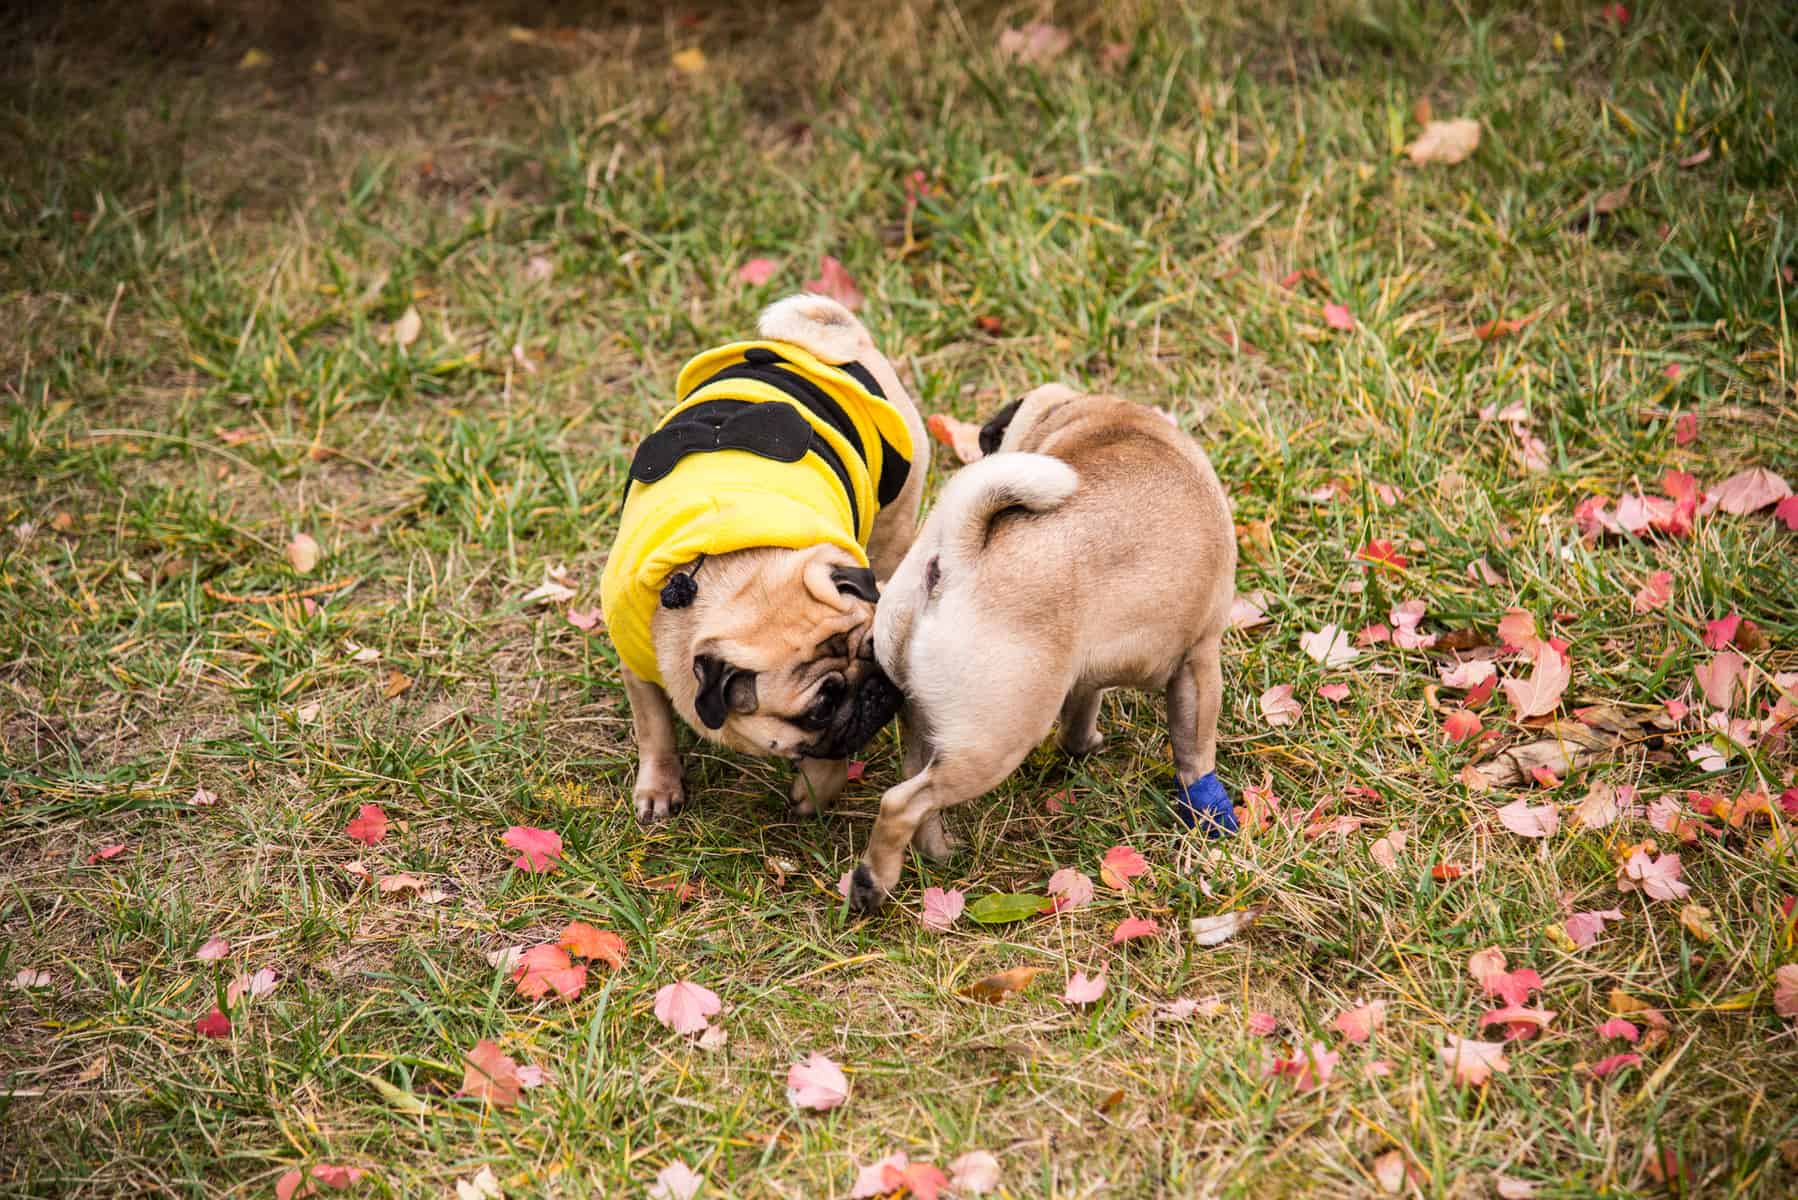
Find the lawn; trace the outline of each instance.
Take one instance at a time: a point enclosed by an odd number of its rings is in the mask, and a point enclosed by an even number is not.
[[[990,1152],[1005,1197],[1798,1195],[1798,795],[1791,723],[1798,679],[1798,501],[1773,505],[1798,472],[1798,12],[1783,4],[1416,3],[939,5],[569,6],[357,3],[327,6],[83,5],[14,22],[0,114],[0,1057],[0,1196],[274,1196],[282,1179],[341,1195],[642,1196],[672,1163],[704,1176],[700,1196],[847,1197],[883,1155],[941,1167]],[[1105,701],[1106,748],[1075,763],[1046,745],[996,792],[950,817],[968,847],[948,863],[913,862],[883,915],[851,920],[837,891],[900,764],[891,730],[835,812],[789,818],[785,766],[693,746],[687,811],[649,828],[634,821],[628,710],[604,627],[586,630],[631,454],[691,353],[749,333],[759,307],[818,276],[835,257],[923,411],[978,421],[1035,383],[1057,378],[1161,406],[1205,445],[1236,504],[1245,625],[1227,641],[1220,775],[1243,802],[1243,835],[1214,843],[1178,825],[1161,702],[1129,693]],[[1065,867],[1095,881],[1089,904],[1001,924],[924,924],[924,889],[1037,894]],[[521,995],[505,954],[560,939],[572,921],[618,935],[623,965],[594,958],[573,997]],[[841,1065],[847,1100],[822,1112],[789,1101],[788,1070],[817,1053]],[[657,993],[686,981],[720,998],[704,1037],[666,1027]],[[1406,152],[1433,119],[1480,126],[1464,162],[1416,162]],[[501,840],[513,826],[555,831],[563,853],[534,872]],[[537,1085],[498,1091],[465,1061],[486,1040]],[[1260,918],[1213,945],[1190,922],[1252,911]],[[1149,867],[1119,887],[1098,877],[1119,845]],[[1039,974],[996,1001],[972,985],[1017,967]],[[1075,972],[1107,981],[1095,1002],[1063,999]],[[305,574],[289,558],[299,533],[321,549]],[[931,490],[958,465],[936,446]],[[1112,945],[1126,918],[1158,932]]]

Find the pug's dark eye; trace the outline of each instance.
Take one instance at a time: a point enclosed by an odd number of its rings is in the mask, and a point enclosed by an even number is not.
[[[821,730],[827,728],[833,721],[848,691],[847,681],[840,676],[833,675],[825,679],[819,688],[813,702],[803,715],[799,723],[808,730]]]

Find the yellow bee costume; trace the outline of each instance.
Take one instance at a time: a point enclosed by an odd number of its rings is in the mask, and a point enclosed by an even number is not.
[[[662,684],[652,638],[652,619],[670,575],[703,557],[756,547],[799,549],[823,543],[838,546],[866,567],[866,548],[878,510],[901,494],[916,450],[902,414],[888,402],[874,377],[858,363],[827,364],[788,342],[739,342],[701,354],[686,364],[677,381],[678,404],[639,447],[633,460],[618,533],[601,580],[601,600],[607,629],[625,666],[641,678]]]

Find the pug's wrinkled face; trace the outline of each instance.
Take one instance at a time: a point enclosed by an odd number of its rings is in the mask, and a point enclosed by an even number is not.
[[[689,720],[706,736],[745,753],[793,758],[845,759],[875,735],[897,712],[903,699],[874,658],[872,628],[878,595],[872,573],[839,553],[793,552],[810,558],[788,570],[763,570],[727,595],[714,595],[696,624],[689,666],[692,685]],[[681,708],[687,708],[688,688],[672,689]]]

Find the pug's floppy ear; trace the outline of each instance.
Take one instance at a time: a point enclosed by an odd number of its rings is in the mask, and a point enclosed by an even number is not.
[[[694,657],[693,668],[699,687],[695,700],[695,711],[707,728],[714,730],[721,728],[730,712],[753,713],[757,708],[756,673],[737,668],[712,655],[702,654]]]
[[[830,575],[839,593],[851,595],[870,603],[878,603],[879,594],[875,576],[871,568],[838,566],[832,569]]]
[[[985,423],[981,428],[978,435],[978,443],[983,454],[990,455],[997,452],[1003,440],[1004,435],[1024,400],[1020,398],[1005,406]]]

